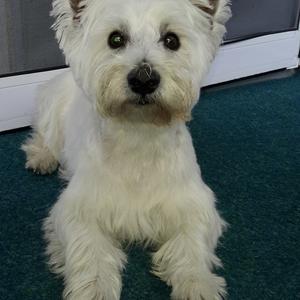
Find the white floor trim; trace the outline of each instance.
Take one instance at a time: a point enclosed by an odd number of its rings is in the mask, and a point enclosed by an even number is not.
[[[280,69],[287,69],[296,68],[300,65],[298,56],[300,45],[300,31],[293,31],[284,33],[274,34],[253,39],[222,46],[217,56],[205,81],[205,86],[228,81]],[[34,97],[37,87],[43,83],[66,70],[60,69],[52,71],[35,73],[10,77],[0,78],[0,131],[13,129],[30,125],[34,106]]]
[[[267,72],[284,68],[290,69],[299,67],[299,60],[298,56],[300,47],[300,31],[295,31],[293,32],[279,33],[231,44],[225,45],[221,48],[213,64],[204,85],[209,85],[228,81]]]

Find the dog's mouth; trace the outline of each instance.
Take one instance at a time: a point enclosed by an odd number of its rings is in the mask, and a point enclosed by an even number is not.
[[[155,104],[156,101],[155,101],[154,97],[149,96],[147,95],[143,95],[145,96],[141,96],[131,100],[130,103],[131,104],[135,106],[141,106],[141,107],[145,106],[149,106]]]

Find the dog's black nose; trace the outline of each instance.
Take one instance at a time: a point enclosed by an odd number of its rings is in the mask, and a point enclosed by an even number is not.
[[[158,72],[152,69],[150,65],[145,63],[146,64],[142,64],[139,68],[134,69],[129,73],[127,78],[129,87],[130,87],[133,92],[144,96],[153,93],[158,87],[160,83],[160,76]]]

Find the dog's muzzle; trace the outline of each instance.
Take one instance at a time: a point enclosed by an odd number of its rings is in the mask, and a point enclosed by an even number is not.
[[[135,93],[141,96],[144,101],[141,101],[141,104],[146,104],[147,95],[154,93],[156,91],[160,84],[160,76],[158,72],[152,69],[150,65],[146,63],[142,63],[140,67],[134,69],[128,74],[127,78],[128,84],[131,90]]]

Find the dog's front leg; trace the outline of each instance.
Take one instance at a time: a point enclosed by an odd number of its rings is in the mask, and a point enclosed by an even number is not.
[[[122,284],[121,279],[121,272],[127,257],[120,248],[117,242],[110,236],[101,230],[92,211],[85,215],[83,206],[80,210],[79,202],[72,199],[68,199],[68,193],[64,193],[52,210],[49,217],[46,219],[44,228],[48,246],[47,251],[50,256],[49,264],[56,273],[60,273],[64,277],[65,287],[63,298],[70,300],[118,300],[120,296]],[[76,203],[74,205],[69,203]]]
[[[226,296],[226,284],[224,279],[212,273],[213,266],[220,264],[218,258],[214,255],[213,250],[208,248],[207,241],[201,232],[204,228],[197,227],[196,223],[194,227],[186,228],[171,238],[159,248],[159,250],[153,255],[154,273],[168,284],[172,286],[172,299],[181,300],[219,300]]]

